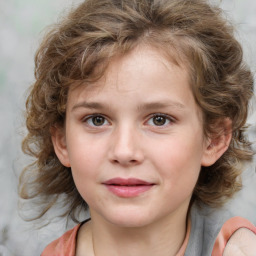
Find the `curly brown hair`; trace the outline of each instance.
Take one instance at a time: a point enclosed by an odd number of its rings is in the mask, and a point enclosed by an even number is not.
[[[194,190],[192,201],[202,202],[211,206],[219,206],[241,188],[240,174],[242,167],[237,164],[251,160],[253,154],[249,143],[245,136],[247,114],[249,101],[253,94],[253,78],[250,71],[243,62],[242,48],[235,38],[232,25],[223,17],[221,9],[210,5],[205,0],[87,0],[74,9],[46,34],[35,57],[35,82],[32,87],[26,103],[27,112],[26,121],[28,133],[23,142],[23,151],[36,159],[33,163],[25,168],[20,178],[20,198],[31,199],[40,199],[42,209],[37,219],[44,215],[55,203],[60,196],[65,195],[62,199],[65,210],[64,215],[68,215],[77,221],[77,210],[86,209],[87,205],[79,194],[74,183],[70,169],[62,165],[55,154],[51,138],[51,130],[55,125],[64,126],[67,97],[70,87],[79,84],[95,81],[101,77],[106,69],[108,64],[114,56],[126,54],[140,44],[144,44],[152,46],[171,56],[172,60],[178,65],[182,63],[186,65],[190,76],[190,84],[195,98],[203,113],[203,125],[206,136],[216,132],[216,122],[229,117],[232,121],[232,138],[229,148],[217,162],[209,167],[202,167],[199,179]]]

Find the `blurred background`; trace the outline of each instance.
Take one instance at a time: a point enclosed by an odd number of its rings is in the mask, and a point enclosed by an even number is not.
[[[65,13],[69,6],[78,4],[82,0],[0,0],[0,256],[31,256],[39,255],[47,243],[58,237],[65,231],[66,220],[57,219],[49,226],[39,229],[35,223],[25,221],[19,216],[17,204],[18,200],[17,186],[19,173],[28,161],[21,151],[20,146],[22,138],[26,132],[23,119],[25,99],[29,85],[33,84],[33,57],[43,35],[43,29],[48,25],[58,20],[59,15]],[[245,58],[255,74],[256,66],[256,0],[213,0],[224,9],[227,17],[235,23],[237,30],[236,36],[244,48]],[[245,169],[243,179],[244,187],[227,206],[230,210],[250,219],[256,225],[256,185],[255,164]],[[248,123],[252,124],[249,134],[252,140],[256,140],[256,115],[252,108]]]

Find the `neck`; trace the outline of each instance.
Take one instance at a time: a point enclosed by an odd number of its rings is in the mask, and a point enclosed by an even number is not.
[[[130,255],[137,256],[142,256],[146,255],[149,256],[153,255],[170,256],[176,256],[183,243],[186,233],[186,212],[180,212],[172,216],[169,216],[146,226],[133,228],[121,227],[111,224],[98,216],[93,212],[91,226],[91,230],[92,242],[95,256],[100,256],[108,254],[106,255],[119,256],[119,255],[126,256]]]

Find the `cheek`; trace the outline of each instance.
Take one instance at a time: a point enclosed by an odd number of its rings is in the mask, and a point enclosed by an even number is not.
[[[162,179],[170,183],[170,186],[175,187],[180,187],[184,188],[193,189],[194,185],[196,184],[201,167],[202,147],[192,139],[188,140],[185,139],[185,135],[182,140],[180,139],[174,139],[169,143],[162,144],[162,147],[157,150],[154,155],[155,163]],[[187,143],[190,141],[192,143]]]
[[[98,140],[90,137],[91,136],[85,136],[78,133],[71,138],[70,143],[68,146],[68,151],[70,159],[71,166],[75,171],[76,172],[83,173],[86,175],[87,172],[94,171],[97,166],[101,161],[101,160],[105,154],[103,142],[102,140]]]
[[[92,154],[94,153],[88,149],[90,148],[84,148],[83,153],[81,150],[77,151],[77,154],[73,154],[71,158],[71,169],[73,178],[77,189],[79,193],[86,203],[89,205],[91,204],[91,201],[96,200],[92,198],[94,198],[96,190],[95,189],[95,184],[97,181],[97,169],[99,169],[97,165],[98,162],[96,158],[97,154]]]
[[[99,178],[100,172],[103,166],[105,166],[105,160],[107,156],[108,149],[106,146],[106,140],[100,139],[94,138],[96,137],[91,138],[91,136],[78,136],[77,132],[76,136],[74,135],[68,146],[68,149],[71,167],[74,180],[79,190],[84,190],[96,183],[99,182]]]
[[[69,151],[69,155],[72,173],[74,181],[79,192],[85,200],[84,196],[92,183],[92,180],[96,181],[98,166],[100,161],[99,158],[100,158],[99,153],[95,153],[98,152],[91,145],[90,147],[88,143],[83,143],[76,141],[72,141],[75,142],[71,144],[68,149]]]

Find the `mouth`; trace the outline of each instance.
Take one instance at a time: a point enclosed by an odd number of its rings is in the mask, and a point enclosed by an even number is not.
[[[111,179],[104,182],[103,183],[107,188],[109,191],[116,195],[116,196],[125,198],[136,197],[143,193],[144,193],[152,188],[155,184],[142,180],[134,178],[125,179],[121,178],[113,178],[115,179]]]

